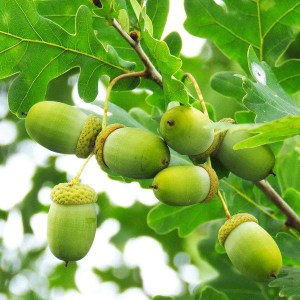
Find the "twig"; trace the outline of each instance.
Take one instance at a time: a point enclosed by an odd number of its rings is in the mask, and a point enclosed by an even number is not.
[[[131,38],[130,35],[125,32],[121,26],[117,21],[117,20],[113,19],[112,24],[112,25],[120,34],[129,44],[135,51],[140,58],[144,65],[146,69],[147,75],[146,77],[151,79],[155,81],[158,85],[163,86],[161,73],[160,74],[152,63],[147,55],[142,48],[139,41]]]
[[[264,192],[270,199],[282,212],[287,218],[286,222],[285,223],[287,226],[292,227],[300,231],[300,218],[297,214],[281,197],[269,183],[265,180],[262,180],[258,182],[255,182],[256,186]]]

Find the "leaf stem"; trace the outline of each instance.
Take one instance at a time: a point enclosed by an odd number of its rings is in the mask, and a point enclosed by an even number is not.
[[[268,196],[271,201],[278,207],[287,218],[286,223],[285,221],[286,226],[292,227],[300,231],[300,218],[297,214],[281,197],[271,185],[265,180],[260,180],[262,181],[255,182],[255,184],[264,194]]]
[[[189,78],[189,79],[192,83],[194,87],[198,97],[200,105],[201,105],[203,112],[207,117],[209,117],[208,113],[204,100],[202,93],[198,84],[194,76],[190,73],[185,73],[185,77]]]
[[[110,83],[107,89],[106,94],[103,111],[102,130],[106,128],[107,124],[107,116],[109,100],[112,88],[118,81],[125,78],[134,77],[144,77],[147,75],[146,71],[142,71],[138,72],[135,72],[122,74],[114,78]]]
[[[155,82],[160,86],[162,87],[163,86],[162,77],[149,58],[142,48],[140,44],[139,40],[132,39],[130,35],[126,32],[123,29],[116,19],[112,19],[112,25],[118,32],[129,44],[135,51],[141,60],[144,65],[146,69],[145,71],[146,73],[145,77],[151,79]]]
[[[230,219],[231,217],[231,215],[228,208],[225,200],[220,191],[221,190],[218,190],[218,194],[217,192],[219,198],[221,201],[226,215],[227,219]]]

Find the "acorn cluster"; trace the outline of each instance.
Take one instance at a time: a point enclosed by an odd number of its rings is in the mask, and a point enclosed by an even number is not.
[[[77,108],[59,102],[43,101],[32,106],[27,115],[25,125],[29,136],[46,148],[59,153],[74,154],[81,158],[85,158],[94,153],[98,163],[103,170],[113,174],[135,179],[153,179],[151,186],[155,196],[158,200],[168,205],[184,206],[207,202],[218,193],[218,178],[212,167],[202,162],[209,156],[215,156],[223,166],[236,175],[246,180],[257,181],[264,179],[272,170],[275,160],[273,153],[267,145],[249,149],[233,150],[233,145],[249,137],[249,133],[232,129],[222,134],[216,134],[211,126],[211,120],[202,112],[191,106],[176,106],[164,113],[160,121],[159,136],[144,129],[126,127],[121,124],[110,124],[101,131],[101,120],[96,116],[86,114]],[[48,240],[51,251],[58,258],[66,262],[79,260],[87,254],[94,240],[97,218],[95,206],[96,194],[91,188],[76,181],[68,183],[62,183],[54,187],[51,196],[53,202],[50,207],[48,219]],[[240,272],[249,276],[256,280],[266,280],[277,275],[281,267],[281,257],[279,249],[271,236],[260,227],[254,217],[247,214],[239,214],[229,219],[220,229],[219,238],[233,264]],[[180,165],[170,165],[170,150],[190,157],[190,164]]]

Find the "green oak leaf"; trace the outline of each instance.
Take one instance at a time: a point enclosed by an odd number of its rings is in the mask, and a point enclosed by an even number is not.
[[[139,61],[135,52],[132,47],[128,44],[106,19],[95,12],[99,12],[99,9],[94,9],[94,6],[87,0],[84,4],[92,11],[93,27],[96,33],[97,38],[99,39],[104,47],[111,44],[120,56],[127,60],[136,62],[136,69],[142,69],[143,67],[142,62]],[[79,7],[83,4],[81,0],[73,0],[71,6],[69,1],[65,0],[64,1],[60,0],[35,0],[38,12],[43,16],[58,24],[70,33],[74,33],[74,29],[76,13]],[[127,13],[129,14],[131,27],[134,27],[137,22],[133,12],[130,9],[132,5],[127,5]],[[117,89],[116,85],[113,89]]]
[[[300,115],[300,109],[295,105],[293,101],[286,93],[278,83],[274,74],[269,66],[264,62],[260,63],[252,47],[249,47],[248,58],[249,69],[255,81],[253,81],[248,78],[244,77],[243,83],[243,87],[247,94],[244,98],[243,102],[247,108],[256,113],[256,122],[263,122],[272,121],[287,116]]]
[[[282,270],[281,274],[279,275],[277,279],[273,280],[269,285],[271,287],[279,287],[280,289],[280,297],[283,297],[300,296],[300,267],[284,267]]]
[[[185,206],[179,207],[166,205],[161,203],[156,206],[152,209],[150,211],[147,218],[148,225],[159,234],[165,234],[173,230],[177,229],[179,236],[183,237],[186,236],[192,232],[202,224],[211,220],[223,217],[224,213],[222,207],[219,202],[215,197],[210,202],[202,204],[197,204],[189,206]]]
[[[278,80],[278,82],[289,94],[293,94],[299,91],[300,89],[300,59],[291,59],[286,61],[278,66],[276,66],[273,70]]]
[[[255,114],[253,112],[249,111],[238,111],[234,114],[234,118],[237,123],[240,124],[254,123],[255,119]]]
[[[300,155],[300,137],[296,135],[296,137],[288,139],[284,142],[283,146],[278,155],[277,158],[276,168],[275,171],[281,191],[284,192],[289,188],[293,188],[299,191],[300,187],[300,181],[299,183],[300,174],[300,163],[299,159]]]
[[[225,0],[220,3],[212,0],[185,0],[185,8],[187,16],[185,23],[185,27],[187,31],[196,36],[209,39],[214,42],[221,51],[229,57],[238,62],[246,71],[247,67],[246,53],[250,44],[259,53],[260,61],[266,60],[269,64],[273,66],[297,35],[297,30],[292,30],[290,26],[299,26],[300,20],[297,15],[299,10],[300,2],[291,0],[286,2],[274,1],[235,1]]]
[[[79,67],[81,71],[78,84],[79,95],[86,101],[94,100],[98,92],[98,80],[100,76],[105,74],[114,77],[123,73],[128,73],[136,64],[122,60],[110,45],[105,49],[96,37],[93,30],[91,12],[86,6],[79,7],[76,16],[76,34],[70,34],[58,25],[38,14],[33,1],[27,0],[22,1],[14,0],[0,6],[0,15],[4,16],[0,19],[0,78],[5,78],[17,74],[10,87],[8,97],[11,111],[20,117],[25,112],[36,102],[43,100],[49,81],[73,68]],[[16,24],[15,19],[19,19]]]
[[[234,145],[233,149],[253,148],[262,145],[282,141],[286,139],[300,134],[300,116],[289,116],[274,121],[263,124],[255,124],[261,126],[255,126],[255,129],[247,130],[255,135],[242,141]]]
[[[245,92],[243,89],[242,84],[242,80],[243,76],[232,71],[227,71],[225,72],[219,72],[214,74],[211,79],[211,86],[213,89],[221,94],[225,95],[225,96],[233,98],[241,102],[244,96],[245,96]]]
[[[77,266],[75,262],[71,262],[69,263],[67,269],[65,266],[63,262],[62,262],[57,266],[56,266],[48,276],[49,284],[50,287],[54,287],[58,288],[59,287],[66,291],[67,290],[71,289],[78,290],[75,280],[76,270],[77,272]]]
[[[220,291],[208,285],[205,285],[199,290],[200,294],[198,297],[194,298],[194,300],[228,300],[228,299],[227,295]]]
[[[177,58],[180,54],[182,47],[182,41],[181,37],[178,32],[174,32],[176,31],[169,33],[164,39],[170,51],[171,55],[177,56]]]
[[[166,108],[168,103],[172,101],[177,101],[184,104],[188,104],[188,100],[189,100],[187,92],[183,83],[179,80],[174,77],[175,73],[181,69],[182,63],[181,59],[171,54],[169,49],[167,43],[154,38],[149,31],[145,29],[141,31],[143,42],[150,54],[151,60],[154,64],[159,72],[161,73],[162,77],[163,88],[165,100],[163,104],[161,104],[164,111]],[[146,22],[145,21],[141,21],[142,24]]]
[[[158,296],[155,296],[151,299],[154,300],[175,300],[174,297],[165,296],[161,296],[157,295]]]
[[[280,248],[283,255],[293,259],[299,262],[300,264],[300,255],[299,251],[300,243],[299,239],[296,238],[289,234],[285,233],[278,233],[276,240],[277,243]],[[299,197],[298,200],[299,202]]]
[[[169,11],[169,0],[147,0],[146,5],[146,10],[147,14],[151,20],[153,25],[153,37],[159,39],[160,39],[164,29],[167,19]]]

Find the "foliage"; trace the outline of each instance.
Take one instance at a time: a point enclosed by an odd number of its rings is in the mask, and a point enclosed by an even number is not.
[[[178,31],[163,35],[169,12],[170,1],[102,0],[100,9],[87,0],[64,1],[60,0],[0,0],[0,107],[4,110],[7,102],[10,111],[0,116],[0,123],[6,121],[12,122],[17,132],[16,138],[11,143],[0,145],[0,175],[5,165],[24,150],[29,138],[24,128],[24,118],[32,105],[45,99],[74,104],[72,92],[76,81],[80,98],[91,104],[81,109],[87,111],[104,106],[103,99],[97,98],[99,83],[106,86],[119,75],[147,69],[146,77],[129,77],[118,82],[110,95],[108,123],[121,123],[127,126],[143,128],[159,135],[159,121],[164,111],[178,102],[201,109],[191,82],[186,78],[185,73],[192,73],[200,85],[215,130],[221,132],[233,127],[248,131],[253,136],[234,145],[235,150],[269,144],[276,156],[275,177],[269,176],[268,180],[281,197],[296,213],[300,213],[299,157],[300,109],[300,59],[298,50],[300,45],[300,2],[293,0],[284,1],[248,0],[242,1],[184,0],[186,19],[184,25],[187,31],[196,37],[208,39],[197,57],[185,57],[181,52],[183,41]],[[113,219],[120,227],[106,242],[122,257],[118,263],[102,266],[97,263],[98,256],[88,271],[101,283],[114,283],[120,295],[133,287],[154,300],[209,299],[296,299],[300,296],[299,283],[300,279],[299,232],[286,224],[286,215],[253,183],[239,178],[223,168],[213,157],[212,164],[220,179],[220,189],[232,214],[247,211],[257,217],[261,226],[275,237],[283,256],[284,267],[278,278],[268,283],[256,283],[238,273],[217,241],[217,233],[225,217],[221,202],[216,197],[208,203],[177,208],[160,203],[150,208],[136,200],[129,208],[114,204],[106,190],[99,193],[97,202],[99,214],[97,235]],[[36,241],[33,219],[48,212],[49,204],[40,200],[42,191],[68,179],[71,175],[59,167],[59,156],[47,151],[47,158],[41,163],[35,163],[30,186],[10,210],[0,203],[0,298],[4,294],[10,299],[49,299],[62,292],[82,291],[76,277],[82,269],[82,264],[72,263],[66,268],[51,257],[46,244],[31,246],[26,239]],[[159,296],[147,289],[147,280],[140,265],[129,265],[124,257],[129,242],[146,236],[160,244],[168,257],[167,264],[177,275],[182,286],[180,291]],[[1,232],[1,226],[5,227],[14,211],[20,214],[24,239],[16,250],[10,251]],[[140,188],[149,189],[152,180],[134,180],[108,174],[111,181],[127,182],[128,188],[138,182]],[[181,267],[195,265],[199,271],[197,281],[192,283],[181,274]],[[192,164],[188,157],[171,150],[171,165]],[[33,282],[23,291],[15,291],[16,282],[27,277]],[[192,261],[180,264],[175,261],[182,252]],[[235,125],[218,121],[225,117],[235,118]],[[40,263],[45,274],[38,280]],[[51,260],[50,266],[45,263],[45,257]],[[13,184],[18,185],[18,175]],[[5,176],[1,182],[7,185]],[[137,44],[131,37],[139,39]],[[152,253],[146,253],[150,260]]]

